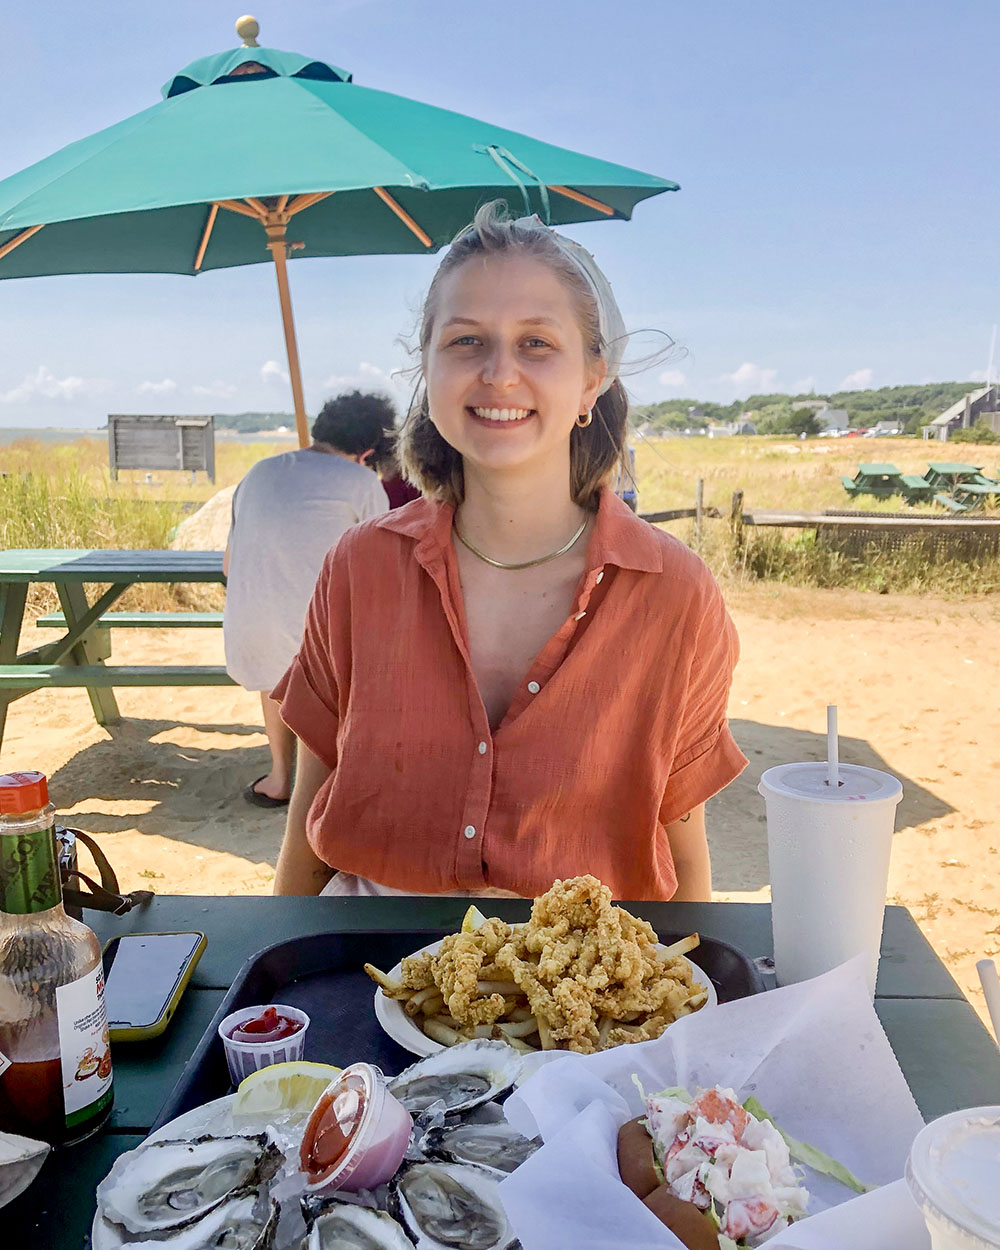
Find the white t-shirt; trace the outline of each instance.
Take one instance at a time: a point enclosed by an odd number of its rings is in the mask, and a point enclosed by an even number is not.
[[[306,611],[324,558],[346,530],[360,522],[389,511],[385,492],[374,471],[334,454],[302,449],[260,460],[241,481],[233,497],[233,517],[229,540],[230,557],[224,620],[224,637],[227,672],[246,690],[271,691],[290,664],[301,643]]]

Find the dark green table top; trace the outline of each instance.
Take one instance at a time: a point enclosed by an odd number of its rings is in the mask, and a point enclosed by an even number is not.
[[[196,1045],[245,962],[262,947],[313,933],[457,928],[470,899],[207,898],[164,895],[139,912],[120,918],[88,912],[85,917],[103,941],[119,933],[198,929],[208,934],[208,947],[165,1035],[149,1042],[114,1046],[115,1106],[107,1128],[95,1138],[50,1158],[36,1183],[4,1211],[4,1245],[35,1250],[73,1250],[84,1245],[93,1215],[93,1190],[119,1154],[137,1145],[172,1089]],[[891,906],[886,913],[876,1009],[911,1089],[926,1119],[964,1106],[1000,1103],[1000,1052],[905,909]],[[693,931],[737,945],[756,959],[771,955],[770,912],[768,904],[634,904],[626,905],[663,932]],[[512,921],[527,917],[530,902],[489,899],[481,906]],[[59,1178],[59,1198],[56,1202],[52,1183]]]
[[[10,549],[0,552],[0,582],[31,583],[41,581],[89,583],[124,582],[222,582],[223,553],[218,551],[83,549]]]

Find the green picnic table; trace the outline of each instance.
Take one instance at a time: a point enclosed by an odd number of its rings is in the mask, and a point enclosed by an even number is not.
[[[85,913],[102,941],[119,933],[196,930],[207,933],[208,947],[165,1035],[149,1042],[114,1045],[115,1106],[108,1124],[97,1136],[49,1159],[32,1186],[4,1210],[4,1244],[34,1250],[75,1250],[84,1246],[94,1213],[94,1189],[119,1154],[140,1145],[206,1029],[217,1026],[221,1003],[241,968],[260,946],[325,932],[335,944],[339,934],[415,930],[456,931],[470,902],[509,921],[525,921],[531,908],[528,900],[429,898],[306,898],[161,896],[140,911],[121,918]],[[1000,1051],[904,907],[887,907],[875,1007],[922,1114],[929,1119],[962,1107],[1000,1103]],[[632,913],[647,918],[660,933],[693,932],[730,943],[761,960],[772,953],[769,904],[625,903]],[[306,1058],[343,1065],[366,1055],[310,1052]],[[358,1010],[372,1011],[372,997],[367,991]]]
[[[1000,489],[1000,485],[982,474],[982,467],[950,462],[935,462],[929,464],[925,479],[936,488],[946,487],[952,488],[965,484],[981,485]]]
[[[853,479],[843,475],[841,481],[848,494],[854,496],[867,494],[880,498],[887,498],[893,495],[903,493],[902,482],[902,475],[895,465],[887,463],[861,463]]]
[[[181,665],[107,666],[111,651],[109,630],[113,627],[157,627],[221,625],[221,613],[111,613],[110,609],[132,585],[143,583],[171,583],[214,582],[224,584],[223,554],[217,551],[8,549],[0,552],[0,745],[9,703],[44,687],[86,687],[98,724],[115,724],[120,718],[113,691],[115,686],[202,685],[233,684],[222,666]],[[38,622],[64,631],[58,639],[18,653],[29,587],[37,582],[55,585],[62,611]],[[108,586],[92,603],[88,601],[85,585]]]

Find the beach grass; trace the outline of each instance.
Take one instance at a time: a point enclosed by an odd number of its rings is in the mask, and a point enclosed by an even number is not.
[[[820,512],[826,508],[889,512],[906,510],[901,499],[877,500],[870,497],[850,503],[839,476],[853,476],[860,462],[892,462],[903,472],[923,473],[929,461],[953,459],[982,466],[988,476],[1000,472],[1000,448],[944,445],[910,438],[790,441],[786,439],[681,437],[636,440],[636,458],[641,512],[693,506],[697,479],[704,480],[704,504],[720,509],[723,519],[705,519],[700,540],[687,520],[664,527],[696,548],[723,581],[766,581],[820,587],[843,587],[887,593],[936,593],[959,597],[1000,592],[1000,558],[932,560],[919,548],[884,551],[875,546],[848,555],[817,540],[813,530],[745,530],[742,544],[735,543],[728,524],[732,492],[743,490],[745,509]],[[294,440],[216,441],[216,482],[175,472],[122,472],[117,482],[110,478],[105,439],[92,436],[64,442],[23,439],[0,450],[0,546],[62,548],[168,548],[177,524],[220,489],[236,484],[257,460],[295,446]],[[207,609],[222,605],[218,586],[134,586],[118,606],[132,610]],[[31,609],[35,614],[56,607],[53,591],[42,585],[32,588]]]

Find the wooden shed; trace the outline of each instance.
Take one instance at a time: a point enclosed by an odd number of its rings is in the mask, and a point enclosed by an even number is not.
[[[208,416],[138,415],[110,414],[108,418],[109,460],[112,477],[116,481],[120,469],[155,470],[188,470],[193,474],[198,471],[206,472],[211,482],[215,483],[214,438],[214,417]]]

